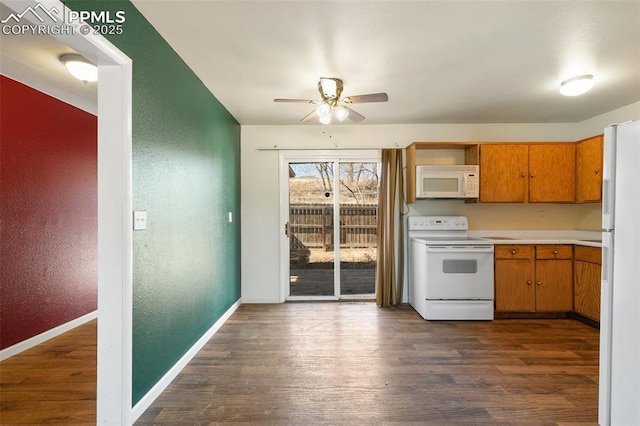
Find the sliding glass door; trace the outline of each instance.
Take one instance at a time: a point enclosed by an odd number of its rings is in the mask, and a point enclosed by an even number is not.
[[[379,166],[378,162],[340,162],[339,167],[340,190],[337,195],[340,212],[340,295],[345,296],[358,296],[375,294],[375,277],[377,246],[377,218],[379,183],[379,178],[378,174]]]
[[[336,251],[334,245],[334,188],[333,163],[323,162],[289,163],[291,171],[289,181],[289,210],[288,229],[290,266],[289,273],[289,295],[302,297],[319,296],[336,296],[335,279],[336,268],[335,261]]]
[[[286,282],[283,288],[286,300],[331,300],[343,298],[371,298],[375,292],[375,276],[377,241],[376,229],[379,182],[379,165],[377,155],[371,155],[345,159],[335,158],[315,161],[310,153],[305,153],[309,159],[287,158],[283,162],[283,192],[285,196],[282,204],[285,210],[282,215],[284,227],[283,253]]]

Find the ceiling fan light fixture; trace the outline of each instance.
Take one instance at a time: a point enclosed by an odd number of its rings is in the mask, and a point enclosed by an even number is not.
[[[352,109],[342,104],[356,104],[374,102],[388,102],[388,95],[385,93],[376,93],[352,96],[342,99],[343,81],[338,78],[333,78],[321,77],[317,83],[317,87],[321,96],[321,100],[280,98],[275,98],[273,102],[283,102],[313,104],[318,107],[301,119],[301,122],[309,122],[318,119],[321,124],[330,124],[333,118],[343,122],[347,118],[354,122],[360,122],[366,118]]]
[[[98,81],[98,71],[97,67],[82,56],[77,54],[66,54],[59,57],[60,62],[62,62],[70,73],[76,78],[85,83]]]
[[[337,81],[332,78],[320,78],[319,82],[321,91],[323,96],[329,98],[337,98]]]
[[[336,117],[339,121],[343,121],[347,118],[349,114],[347,109],[343,106],[337,106],[334,110],[335,115]]]
[[[562,82],[560,86],[560,93],[565,96],[577,96],[585,93],[591,89],[594,84],[593,75],[587,74],[570,78]]]
[[[330,124],[331,122],[331,114],[326,114],[328,115],[320,116],[319,119],[320,123],[325,124]]]
[[[316,113],[320,118],[325,117],[330,117],[331,113],[331,106],[326,103],[321,103],[316,109]]]

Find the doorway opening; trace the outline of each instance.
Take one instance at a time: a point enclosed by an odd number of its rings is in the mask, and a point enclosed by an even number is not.
[[[81,32],[76,25],[73,32],[61,31],[50,34],[54,39],[98,66],[99,79],[98,90],[98,136],[97,219],[98,274],[97,376],[96,407],[98,424],[131,424],[131,394],[132,376],[131,372],[132,324],[132,192],[131,177],[132,171],[131,122],[132,60],[103,37]],[[3,0],[1,4],[14,12],[2,13],[3,17],[16,12],[24,24],[40,25],[42,20],[37,14],[25,12],[44,7],[37,0]],[[56,23],[65,22],[65,5],[57,0],[48,0],[46,4],[47,15]],[[20,71],[21,75],[27,75],[32,62],[25,62],[26,66]],[[40,57],[31,49],[27,49],[29,60]],[[42,42],[41,35],[34,35],[33,43]],[[20,35],[22,43],[26,43],[26,36]]]
[[[312,300],[373,299],[375,294],[375,279],[377,244],[377,218],[379,183],[379,154],[339,156],[329,159],[326,155],[314,157],[307,152],[306,158],[287,158],[283,163],[287,178],[282,192],[286,201],[283,216],[285,235],[283,255],[286,260],[284,279],[285,300]]]

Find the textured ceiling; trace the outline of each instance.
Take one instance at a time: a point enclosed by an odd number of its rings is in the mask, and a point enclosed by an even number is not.
[[[132,0],[139,9],[241,124],[295,124],[313,109],[306,104],[273,104],[273,97],[318,99],[316,84],[319,76],[340,77],[345,83],[344,95],[388,92],[388,104],[358,105],[354,108],[368,118],[362,124],[385,123],[576,122],[640,100],[640,1],[270,1],[174,1]],[[593,72],[597,85],[585,96],[568,99],[558,94],[559,83],[567,77]]]
[[[364,124],[437,123],[543,123],[580,121],[640,100],[640,0],[626,1],[402,1],[398,0],[376,1],[194,1],[132,0],[136,6],[241,124],[296,124],[313,109],[309,104],[273,104],[274,97],[319,99],[316,84],[320,76],[343,78],[345,95],[387,92],[389,103],[358,104],[353,108],[367,117]],[[71,50],[47,37],[2,37],[0,71],[89,111],[95,103],[95,86],[84,86],[67,75],[56,57]],[[567,98],[558,94],[559,83],[568,77],[591,72],[597,77],[594,89],[581,97]]]

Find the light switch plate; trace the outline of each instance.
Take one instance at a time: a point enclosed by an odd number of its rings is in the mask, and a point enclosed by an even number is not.
[[[133,229],[136,230],[145,230],[147,226],[147,212],[145,211],[134,211],[133,214]]]

